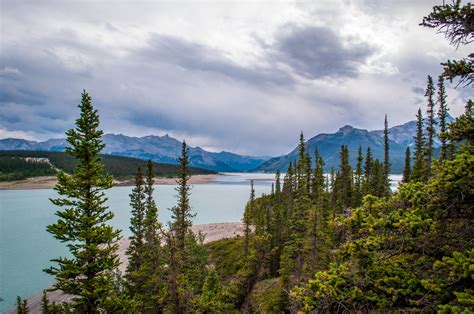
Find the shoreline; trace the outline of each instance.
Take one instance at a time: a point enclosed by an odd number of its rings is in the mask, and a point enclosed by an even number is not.
[[[0,182],[0,190],[24,190],[47,189],[53,189],[57,181],[56,176],[41,176],[37,177],[34,177],[22,180],[12,181],[8,181]],[[202,174],[198,175],[192,175],[188,183],[192,185],[203,184],[207,184],[212,183],[216,181],[218,176],[223,176],[223,174]],[[154,180],[155,180],[154,185],[176,185],[175,178],[159,177],[155,177]],[[126,180],[114,180],[114,186],[134,186],[134,179],[128,179]]]
[[[244,232],[244,224],[241,222],[223,222],[219,223],[213,223],[194,225],[190,229],[195,233],[201,233],[205,234],[204,243],[214,242],[223,239],[243,236]],[[128,262],[127,257],[125,254],[130,242],[129,238],[123,238],[118,242],[119,248],[117,251],[120,261],[119,271],[123,274],[124,273]],[[43,292],[41,291],[27,299],[29,311],[29,313],[41,313],[41,307]],[[70,300],[70,296],[64,294],[60,291],[47,292],[50,303],[54,302],[58,303],[67,302]],[[6,310],[6,313],[16,313],[15,309]]]

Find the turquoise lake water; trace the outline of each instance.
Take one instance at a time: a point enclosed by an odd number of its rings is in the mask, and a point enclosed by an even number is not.
[[[54,214],[57,208],[50,203],[49,198],[57,196],[54,190],[21,190],[9,191],[0,191],[0,297],[5,300],[0,303],[0,312],[4,312],[13,307],[17,294],[26,299],[52,285],[53,279],[50,275],[43,273],[42,269],[48,266],[51,258],[62,256],[67,253],[65,246],[45,231],[46,226],[58,220]],[[248,178],[272,178],[274,175],[260,174],[233,174],[219,177],[217,182],[208,184],[194,185],[191,191],[191,205],[196,215],[194,219],[195,224],[231,221],[240,221],[244,207],[249,197],[250,190]],[[109,209],[115,214],[112,224],[122,230],[122,235],[127,236],[130,216],[129,196],[132,187],[114,187],[107,192]],[[176,204],[174,185],[156,185],[154,194],[159,210],[159,218],[162,223],[170,221],[170,212],[167,210]],[[271,182],[255,181],[256,194],[269,193]]]
[[[4,312],[14,306],[17,294],[26,299],[52,285],[53,278],[41,271],[48,266],[51,258],[62,256],[67,253],[64,246],[45,231],[46,226],[58,220],[54,214],[57,209],[48,199],[56,196],[54,190],[18,190],[14,191],[0,191],[0,297],[4,299],[0,304],[0,312]],[[240,221],[244,207],[249,197],[249,179],[268,179],[273,178],[273,174],[233,174],[218,177],[218,182],[206,184],[194,185],[191,191],[191,205],[196,215],[194,219],[195,224],[232,221]],[[115,187],[108,191],[108,205],[115,215],[112,224],[116,227],[122,229],[122,235],[126,236],[130,233],[128,228],[130,216],[129,196],[132,187]],[[163,224],[170,220],[169,208],[176,204],[176,198],[175,185],[156,185],[154,194],[159,210],[159,219]],[[255,181],[255,189],[257,195],[270,192],[271,181]],[[392,188],[395,189],[402,176],[392,175]]]

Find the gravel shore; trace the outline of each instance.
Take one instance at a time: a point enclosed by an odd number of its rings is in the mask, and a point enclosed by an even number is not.
[[[221,223],[216,223],[196,225],[192,227],[193,232],[197,233],[200,232],[205,235],[204,242],[205,243],[216,241],[221,239],[230,238],[243,235],[244,227],[241,222],[225,222]],[[118,269],[123,273],[126,268],[127,262],[127,258],[125,252],[128,247],[130,242],[128,238],[124,238],[119,241],[119,248],[118,253],[121,263]],[[28,299],[28,306],[31,314],[41,313],[41,308],[42,292],[41,292]],[[69,301],[69,296],[65,295],[59,291],[48,292],[48,299],[52,302],[60,303]],[[7,313],[17,313],[13,310]]]

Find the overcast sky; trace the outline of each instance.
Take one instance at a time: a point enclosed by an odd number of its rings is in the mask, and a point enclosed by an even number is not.
[[[192,145],[216,151],[225,150],[252,155],[278,155],[286,153],[294,147],[301,129],[308,139],[319,133],[336,131],[345,124],[368,129],[382,129],[384,113],[388,114],[390,125],[396,125],[413,119],[418,107],[425,105],[423,98],[427,74],[437,77],[442,72],[439,63],[449,58],[459,58],[468,54],[467,46],[456,50],[436,31],[417,26],[439,1],[404,0],[392,1],[339,1],[335,0],[294,2],[260,1],[91,1],[42,1],[0,0],[1,28],[0,45],[0,138],[15,137],[40,140],[61,137],[77,118],[81,91],[87,89],[100,113],[103,131],[136,136],[169,134],[179,139],[185,139]],[[473,88],[455,89],[448,85],[448,100],[453,116],[461,113],[465,102],[473,93]]]

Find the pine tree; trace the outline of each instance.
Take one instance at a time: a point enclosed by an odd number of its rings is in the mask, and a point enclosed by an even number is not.
[[[140,284],[137,288],[137,298],[139,302],[139,309],[143,312],[161,312],[163,307],[163,295],[165,283],[164,270],[166,262],[162,245],[162,226],[158,219],[158,209],[153,195],[154,191],[154,182],[153,163],[149,159],[147,163],[146,177],[143,189],[143,205],[144,209],[143,226],[143,232],[144,242],[140,251],[141,265],[136,274],[137,280]]]
[[[360,206],[362,201],[363,189],[363,157],[362,148],[359,144],[357,159],[355,175],[354,197],[354,199],[353,206],[356,207]]]
[[[407,183],[410,182],[411,178],[411,155],[409,146],[407,146],[405,154],[405,160],[403,172],[403,177],[402,181],[403,183]]]
[[[144,190],[145,201],[144,206],[145,206],[144,227],[143,229],[144,233],[144,237],[147,243],[157,242],[161,242],[160,234],[162,225],[158,220],[158,209],[153,195],[154,191],[154,182],[153,163],[149,159],[147,163],[146,180]]]
[[[417,115],[415,143],[414,162],[412,173],[412,177],[411,177],[413,181],[425,181],[426,177],[425,170],[425,137],[423,131],[423,119],[421,109],[419,109]]]
[[[50,309],[49,300],[47,296],[46,290],[43,290],[43,293],[41,305],[41,313],[44,314],[48,314],[50,313]]]
[[[342,145],[340,153],[340,171],[336,178],[336,192],[338,204],[338,209],[342,211],[351,206],[352,202],[353,192],[353,187],[352,185],[353,181],[353,177],[352,168],[349,162],[349,151],[347,145]]]
[[[172,208],[172,217],[173,221],[170,224],[170,230],[167,238],[167,242],[169,254],[169,269],[168,286],[167,290],[169,295],[167,298],[171,312],[176,313],[184,313],[189,312],[192,305],[194,294],[193,288],[201,282],[196,281],[193,275],[205,276],[205,271],[195,263],[196,254],[201,254],[202,247],[196,242],[196,238],[190,229],[192,226],[192,218],[195,216],[191,212],[189,197],[190,191],[189,181],[190,177],[188,153],[187,144],[183,141],[179,165],[177,170],[178,176],[177,180],[178,204]]]
[[[430,177],[431,166],[432,160],[434,156],[434,139],[436,135],[435,125],[436,125],[435,117],[435,113],[434,109],[435,105],[434,99],[433,99],[435,91],[434,89],[432,77],[428,75],[428,82],[425,97],[427,97],[427,117],[426,122],[427,120],[426,132],[427,136],[426,143],[426,161],[425,168],[427,172],[426,176]]]
[[[27,304],[27,300],[26,299],[22,301],[21,297],[19,296],[17,296],[17,300],[16,305],[17,308],[16,313],[19,314],[25,314],[29,313],[29,309]]]
[[[388,135],[389,133],[388,128],[388,124],[387,115],[385,115],[384,124],[384,154],[383,173],[383,177],[384,187],[385,193],[384,191],[383,195],[387,196],[391,193],[389,176],[390,172],[390,167],[389,146],[389,139]]]
[[[181,153],[179,160],[178,173],[178,177],[176,181],[178,185],[176,189],[178,193],[178,205],[172,208],[172,216],[173,222],[171,226],[172,234],[176,241],[177,249],[180,251],[184,251],[185,239],[187,233],[192,225],[192,219],[195,215],[191,213],[190,202],[189,204],[190,187],[188,183],[190,178],[188,150],[186,143],[183,141]]]
[[[371,185],[373,172],[372,168],[373,164],[373,156],[370,147],[367,147],[366,155],[365,159],[364,172],[363,191],[363,195],[368,194],[373,194],[373,189]]]
[[[143,248],[145,237],[145,228],[144,224],[145,214],[145,205],[144,180],[140,165],[138,164],[135,177],[135,185],[130,196],[130,204],[132,208],[132,216],[130,220],[130,230],[132,234],[130,237],[130,244],[126,252],[128,256],[127,274],[126,276],[133,291],[133,286],[139,286],[143,283],[137,280],[136,273],[142,265],[143,255]]]
[[[250,181],[251,187],[251,189],[249,201],[245,209],[243,217],[244,229],[244,248],[245,256],[248,256],[249,252],[250,238],[251,228],[250,230],[251,220],[252,214],[254,213],[255,205],[255,192],[253,182],[253,180]]]
[[[427,16],[423,18],[421,25],[426,27],[438,29],[438,33],[444,33],[449,42],[457,48],[461,45],[466,45],[472,43],[473,33],[473,6],[469,1],[463,4],[461,0],[454,0],[450,3],[445,3],[444,0],[442,5],[437,5],[433,7],[433,11]],[[441,65],[445,67],[442,75],[452,82],[454,78],[459,78],[459,84],[465,84],[466,87],[474,82],[474,53],[470,53],[468,56],[460,60],[449,60]]]
[[[277,168],[276,172],[275,177],[275,196],[276,196],[278,200],[278,198],[281,192],[281,181],[280,177],[281,175],[279,170]]]
[[[297,190],[299,194],[306,193],[309,191],[308,184],[308,156],[306,152],[306,145],[304,137],[303,132],[301,132],[300,137],[298,149],[299,153],[297,165]]]
[[[101,309],[101,304],[108,296],[112,289],[111,273],[116,270],[119,263],[118,257],[115,253],[118,247],[117,241],[120,237],[120,231],[107,224],[114,216],[105,204],[107,199],[104,192],[113,186],[112,177],[103,175],[103,165],[100,160],[99,154],[104,146],[101,140],[103,132],[99,130],[99,118],[97,112],[93,107],[91,97],[84,91],[82,95],[82,100],[79,106],[81,112],[80,116],[76,121],[76,129],[72,129],[66,132],[68,142],[71,146],[66,148],[66,152],[77,159],[77,164],[71,176],[61,171],[58,175],[58,181],[55,188],[56,192],[63,197],[50,200],[54,205],[66,208],[55,213],[59,218],[57,222],[48,226],[47,231],[53,234],[55,238],[67,244],[71,256],[52,259],[57,265],[44,270],[48,273],[55,276],[54,288],[74,297],[73,307],[75,311],[87,313],[98,313]]]
[[[439,109],[438,108],[439,128],[440,133],[439,136],[441,144],[440,151],[439,160],[443,160],[447,159],[448,155],[447,130],[448,131],[447,121],[448,113],[448,109],[446,101],[447,95],[446,97],[446,92],[444,84],[444,79],[442,75],[438,79],[438,90],[437,101]]]

